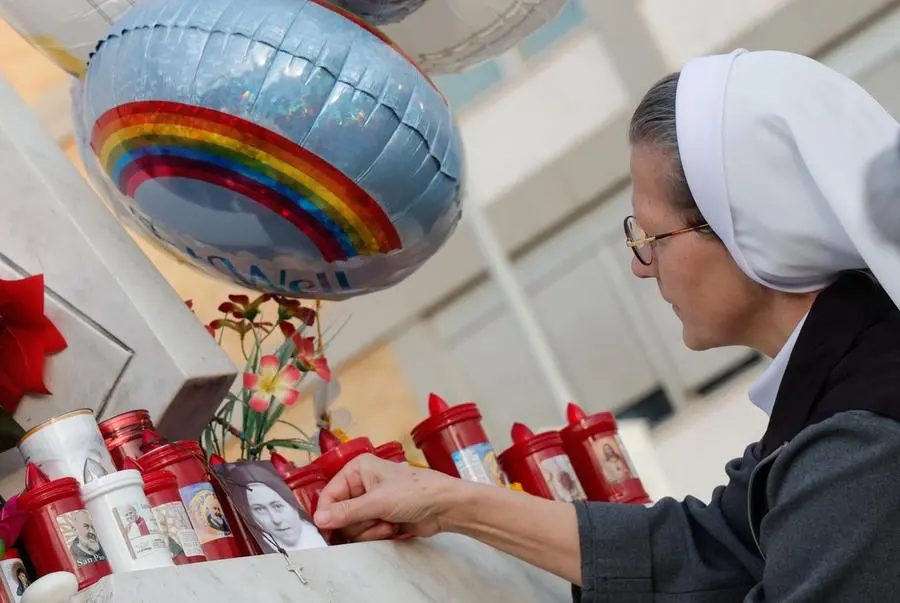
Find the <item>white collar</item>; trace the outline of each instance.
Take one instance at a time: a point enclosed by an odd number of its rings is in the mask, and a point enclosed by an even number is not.
[[[787,367],[787,365],[808,314],[808,312],[799,322],[781,349],[763,373],[751,387],[748,392],[751,402],[770,416]]]

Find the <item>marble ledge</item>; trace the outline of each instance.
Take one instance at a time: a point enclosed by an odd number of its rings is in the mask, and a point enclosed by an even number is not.
[[[290,571],[288,560],[279,555],[269,555],[108,576],[96,585],[80,593],[73,603],[224,603],[234,601],[271,601],[281,603],[398,603],[567,603],[571,601],[570,586],[562,580],[470,539],[453,535],[441,535],[430,539],[356,544],[294,553],[290,562],[309,582],[304,585],[298,576]]]

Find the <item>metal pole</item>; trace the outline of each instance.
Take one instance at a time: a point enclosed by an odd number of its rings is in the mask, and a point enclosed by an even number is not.
[[[467,216],[473,229],[476,241],[485,259],[490,274],[498,285],[518,324],[528,341],[530,350],[562,416],[565,421],[567,403],[576,400],[572,389],[560,366],[543,329],[532,309],[524,290],[515,275],[509,257],[503,249],[488,218],[484,207],[471,199],[466,209]]]

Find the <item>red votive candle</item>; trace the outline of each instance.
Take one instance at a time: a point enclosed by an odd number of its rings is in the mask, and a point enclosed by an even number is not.
[[[212,485],[214,480],[208,470],[203,453],[196,441],[181,441],[170,443],[156,443],[152,449],[137,460],[147,473],[158,471],[169,471],[175,476],[180,497],[200,541],[204,553],[209,561],[241,557],[241,551],[237,538],[236,526],[237,518],[226,516],[225,508]]]
[[[405,452],[401,443],[396,441],[392,441],[379,446],[374,449],[374,454],[382,459],[398,463],[408,463]]]
[[[325,477],[328,482],[348,463],[355,458],[364,454],[371,454],[375,451],[372,442],[367,438],[363,437],[353,439],[343,444],[332,432],[323,429],[320,433],[319,440],[321,455],[312,463]]]
[[[588,415],[578,406],[570,403],[568,409],[568,426],[560,432],[564,448],[590,501],[643,504],[651,501],[628,457],[617,433],[617,426],[614,416],[607,412]]]
[[[19,506],[30,515],[22,533],[22,541],[38,576],[60,571],[70,572],[75,575],[80,590],[91,586],[112,571],[101,546],[89,514],[82,503],[78,481],[68,477],[51,481],[45,478],[35,479],[32,474],[27,481],[27,489],[19,496]]]
[[[168,471],[143,472],[139,464],[128,458],[125,462],[126,468],[142,471],[144,491],[156,519],[167,538],[174,563],[180,565],[202,562],[207,560],[196,532],[191,523],[180,495],[176,476]]]
[[[588,499],[564,449],[562,440],[558,432],[552,431],[536,435],[524,425],[515,423],[511,431],[513,445],[498,456],[499,465],[510,481],[521,485],[523,490],[531,494],[553,500],[572,502]]]
[[[443,473],[470,481],[505,486],[505,481],[498,467],[494,450],[481,424],[482,417],[475,403],[465,403],[450,407],[439,395],[431,394],[429,401],[429,417],[414,427],[411,433],[415,446],[422,451],[430,467]]]
[[[144,432],[155,430],[148,410],[133,410],[107,419],[99,423],[99,428],[106,446],[117,469],[122,470],[126,458],[136,458],[140,456]]]

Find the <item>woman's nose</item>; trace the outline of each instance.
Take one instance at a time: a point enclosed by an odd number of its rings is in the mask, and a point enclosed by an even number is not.
[[[655,276],[653,265],[647,266],[642,263],[635,257],[632,257],[631,268],[634,275],[639,278],[654,278]]]

